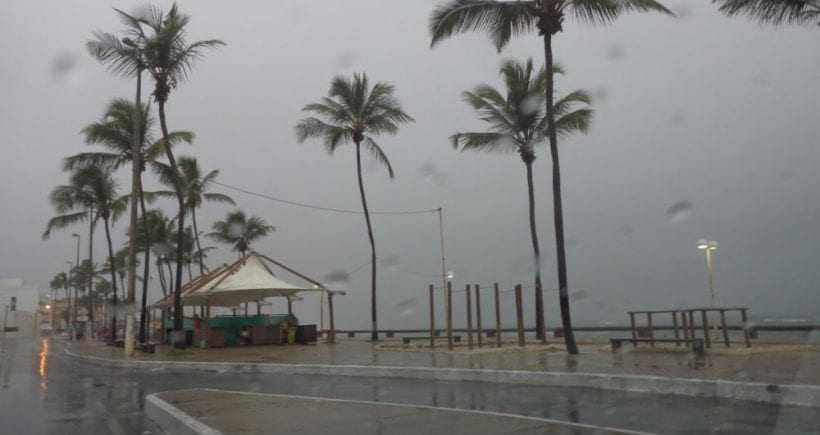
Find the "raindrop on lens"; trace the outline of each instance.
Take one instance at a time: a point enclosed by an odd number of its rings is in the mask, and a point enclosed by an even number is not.
[[[403,317],[408,317],[414,315],[418,309],[418,302],[414,299],[407,299],[400,302],[396,304],[396,309],[399,315]]]
[[[693,207],[693,203],[688,200],[683,200],[675,203],[666,210],[665,215],[668,220],[673,223],[680,223],[685,221],[690,218],[692,213]]]

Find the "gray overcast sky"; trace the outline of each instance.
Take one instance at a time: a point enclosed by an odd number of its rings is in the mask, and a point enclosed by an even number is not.
[[[559,93],[583,87],[596,95],[593,131],[561,144],[570,281],[577,323],[624,322],[626,310],[708,305],[704,260],[694,243],[703,236],[721,242],[714,262],[718,304],[750,307],[756,315],[807,316],[817,314],[820,232],[818,117],[820,58],[817,27],[768,27],[719,15],[709,1],[668,1],[680,17],[629,15],[608,27],[592,28],[569,20],[555,41],[555,51],[568,73],[558,84]],[[504,288],[532,281],[524,167],[516,155],[460,154],[446,140],[451,133],[485,128],[460,99],[460,92],[484,81],[500,87],[497,72],[501,59],[533,57],[542,64],[544,51],[536,35],[517,39],[499,55],[482,34],[458,36],[430,51],[427,20],[436,0],[307,1],[180,2],[181,9],[192,15],[189,39],[219,38],[228,43],[198,64],[190,80],[172,94],[168,108],[169,128],[192,130],[198,135],[193,147],[176,149],[178,155],[195,155],[203,168],[220,168],[219,181],[274,196],[332,207],[359,209],[353,148],[346,146],[330,157],[318,141],[297,146],[293,131],[303,105],[325,95],[331,76],[365,70],[373,80],[392,81],[405,108],[417,120],[395,136],[379,138],[398,174],[394,182],[369,162],[365,181],[372,210],[445,209],[448,267],[456,272],[455,284],[500,282]],[[46,242],[39,238],[54,211],[46,198],[53,187],[68,180],[60,169],[63,156],[86,150],[78,131],[99,118],[111,97],[132,97],[132,83],[112,77],[84,51],[92,30],[118,31],[122,27],[110,7],[132,10],[138,2],[16,1],[6,1],[0,23],[3,158],[0,162],[0,277],[19,277],[42,287],[74,257],[73,230],[88,236],[84,226],[57,232]],[[352,271],[370,258],[362,216],[332,214],[282,205],[220,188],[235,198],[243,209],[277,226],[276,232],[255,247],[321,280],[330,272]],[[426,288],[440,271],[437,220],[434,214],[374,217],[378,255],[394,265],[379,268],[380,324],[387,327],[422,326],[426,320]],[[541,148],[535,165],[537,213],[547,289],[555,288],[549,156]],[[343,284],[349,294],[337,302],[341,328],[366,328],[369,324],[369,273],[366,265]],[[230,209],[224,206],[207,206],[199,216],[204,229]],[[558,324],[557,294],[547,291],[547,325]],[[211,263],[232,261],[235,255],[220,247]],[[114,226],[117,247],[125,241],[125,219]],[[298,312],[315,319],[316,303],[309,299]],[[670,217],[666,211],[681,201],[692,205]],[[97,231],[95,253],[104,254],[103,232]],[[129,186],[125,171],[118,176],[124,190]],[[171,2],[153,2],[167,10]],[[162,205],[172,215],[173,202]],[[511,314],[510,297],[503,310]]]

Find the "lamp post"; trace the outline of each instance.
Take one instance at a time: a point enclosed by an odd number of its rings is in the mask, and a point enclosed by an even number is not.
[[[718,249],[718,243],[715,241],[709,241],[702,239],[697,242],[697,248],[704,251],[707,265],[707,275],[712,307],[715,308],[715,293],[713,283],[712,252]]]

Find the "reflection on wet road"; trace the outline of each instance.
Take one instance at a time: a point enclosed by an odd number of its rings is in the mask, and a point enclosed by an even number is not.
[[[8,340],[1,361],[0,419],[3,433],[122,433],[137,434],[162,432],[143,412],[145,395],[162,391],[189,388],[213,388],[240,391],[289,394],[493,411],[630,429],[668,433],[694,432],[781,433],[812,433],[820,430],[820,422],[815,411],[809,408],[783,407],[712,399],[613,392],[572,388],[551,388],[478,383],[434,382],[393,379],[371,379],[337,377],[154,371],[126,371],[89,366],[63,355],[64,345],[59,342]]]

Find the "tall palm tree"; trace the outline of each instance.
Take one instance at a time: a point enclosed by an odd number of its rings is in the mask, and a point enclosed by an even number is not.
[[[145,69],[141,47],[144,33],[138,18],[114,8],[125,27],[125,35],[121,40],[115,35],[100,31],[95,32],[86,45],[90,53],[116,75],[126,78],[136,77],[135,99],[133,107],[138,111],[143,111],[142,98],[142,76]],[[131,159],[133,163],[131,169],[131,194],[128,233],[128,273],[127,300],[131,303],[135,301],[137,268],[136,249],[136,228],[138,216],[137,196],[143,200],[141,175],[142,165],[136,162],[142,162],[142,147],[145,135],[135,133],[144,131],[143,116],[133,116],[133,125],[131,138]],[[126,318],[126,330],[125,350],[126,356],[133,356],[133,342],[131,338],[134,318],[129,314]],[[147,279],[144,279],[143,293],[147,292]]]
[[[393,169],[385,153],[370,135],[384,134],[396,135],[400,124],[414,122],[413,118],[403,111],[399,101],[394,95],[394,86],[385,82],[376,82],[371,89],[366,73],[353,75],[352,81],[339,75],[332,80],[328,96],[323,98],[319,103],[308,104],[302,111],[312,112],[321,118],[309,117],[299,122],[296,127],[297,140],[302,143],[309,138],[322,138],[327,150],[331,155],[340,145],[351,142],[355,145],[358,183],[371,249],[371,340],[378,340],[376,305],[376,251],[370,216],[367,204],[361,169],[361,147],[365,148],[377,162],[385,166],[391,179],[395,177]]]
[[[215,222],[212,227],[213,231],[205,235],[218,242],[231,245],[234,252],[239,252],[240,256],[244,256],[251,248],[251,243],[275,231],[275,227],[267,224],[262,218],[255,216],[247,217],[245,213],[241,210],[236,210],[228,213],[225,220]]]
[[[552,45],[552,38],[562,31],[565,16],[570,15],[583,22],[594,24],[606,24],[612,22],[623,13],[632,11],[643,12],[652,11],[673,14],[656,0],[527,0],[511,1],[489,0],[450,0],[435,9],[430,17],[431,47],[458,33],[473,31],[488,32],[493,43],[500,52],[508,43],[511,37],[537,31],[543,42],[545,57],[546,81],[545,89],[547,126],[550,152],[552,160],[552,182],[560,309],[567,350],[570,354],[577,354],[578,350],[571,327],[569,304],[562,203],[560,181],[560,168],[558,150],[558,135],[554,110],[554,65]]]
[[[62,215],[57,216],[49,220],[43,238],[48,238],[51,230],[63,228],[90,217],[92,224],[102,219],[108,248],[109,265],[114,296],[114,305],[117,301],[116,296],[117,291],[113,247],[110,232],[110,226],[125,210],[129,196],[120,197],[117,193],[117,184],[114,180],[111,172],[96,166],[89,166],[73,171],[70,184],[58,186],[51,192],[51,202]],[[90,214],[85,210],[94,210]]]
[[[49,284],[52,291],[55,292],[62,289],[65,293],[65,300],[69,302],[68,312],[70,313],[71,298],[70,293],[69,287],[71,283],[68,273],[64,272],[60,272],[52,278]],[[56,304],[51,308],[56,311]],[[76,289],[75,291],[75,300],[76,298]],[[53,329],[56,325],[52,325]],[[73,302],[76,303],[76,300]]]
[[[164,216],[161,210],[149,210],[140,216],[140,224],[137,228],[136,237],[137,249],[144,253],[144,268],[146,269],[143,287],[143,292],[141,300],[140,325],[138,336],[138,343],[145,343],[147,335],[147,296],[148,275],[147,271],[150,267],[150,259],[151,251],[161,248],[166,252],[170,252],[167,248],[169,236],[166,232],[168,220]],[[163,295],[166,292],[164,282],[160,282],[163,286]]]
[[[64,162],[65,169],[70,170],[90,166],[100,166],[115,170],[128,165],[140,169],[136,180],[140,211],[144,216],[146,212],[146,193],[143,188],[142,175],[148,164],[158,164],[157,160],[163,152],[165,141],[154,139],[153,130],[156,123],[150,112],[150,105],[142,105],[142,110],[137,110],[137,104],[125,99],[113,99],[108,105],[101,120],[88,125],[82,130],[87,144],[103,146],[107,151],[82,152],[66,158]],[[174,145],[182,143],[193,143],[194,133],[187,131],[175,131],[170,133],[170,143]],[[145,250],[142,289],[142,299],[147,297],[150,261],[148,257],[150,250]],[[141,143],[136,150],[132,144],[137,137]],[[131,238],[131,228],[129,224],[129,247]],[[139,136],[134,135],[134,131],[140,131]],[[129,250],[129,272],[131,264]],[[134,267],[138,263],[135,258]],[[139,165],[133,165],[136,160]],[[128,300],[132,299],[129,293]],[[143,224],[148,223],[143,219]],[[129,279],[129,289],[131,284]]]
[[[198,226],[196,218],[196,210],[202,206],[203,202],[220,203],[225,203],[236,206],[235,201],[228,195],[209,191],[220,171],[215,169],[202,176],[202,170],[198,165],[197,159],[193,157],[181,156],[177,162],[182,177],[186,208],[190,212],[193,228],[193,234],[196,245],[197,251],[203,252],[200,242]],[[174,187],[173,173],[170,166],[158,163],[155,168],[160,177],[160,181],[167,186]],[[199,255],[196,259],[199,264],[200,275],[205,273],[204,259]],[[158,191],[157,195],[168,197],[174,197],[176,192],[166,191]]]
[[[452,145],[464,151],[518,153],[525,165],[528,190],[529,220],[535,267],[535,294],[537,339],[544,338],[544,314],[540,264],[540,249],[536,230],[535,207],[532,164],[535,159],[535,147],[544,143],[548,135],[544,97],[544,88],[546,84],[546,74],[542,68],[534,71],[532,59],[528,59],[525,64],[510,59],[502,64],[500,71],[506,85],[506,95],[489,85],[483,84],[463,93],[463,98],[476,112],[479,118],[490,124],[488,132],[457,133],[451,136]],[[592,113],[588,107],[576,108],[590,103],[590,97],[585,91],[576,90],[555,102],[556,128],[561,137],[577,132],[586,133]],[[563,72],[556,64],[553,71],[559,75]]]
[[[85,259],[80,262],[80,265],[73,267],[70,274],[71,281],[71,285],[81,293],[85,294],[87,290],[93,287],[93,281],[100,273],[96,265],[89,259]],[[86,298],[77,298],[74,308],[74,319],[77,320],[77,308],[85,302],[89,323],[93,325],[94,319],[94,313],[93,298]]]
[[[139,41],[144,66],[154,80],[153,97],[157,103],[161,130],[165,145],[164,150],[174,178],[174,189],[177,197],[179,209],[176,238],[177,252],[177,271],[174,286],[174,315],[175,347],[184,347],[184,341],[182,336],[183,324],[183,313],[181,304],[182,266],[183,268],[182,249],[184,234],[185,200],[182,178],[172,148],[170,135],[167,125],[165,106],[173,89],[186,80],[191,72],[195,62],[203,57],[205,50],[224,45],[222,41],[214,39],[198,41],[189,44],[186,40],[186,31],[191,17],[179,11],[175,3],[166,14],[156,7],[148,5],[144,7],[138,15],[141,30],[144,26],[147,30]]]
[[[820,0],[712,0],[720,5],[719,10],[728,16],[733,17],[740,15],[744,15],[761,22],[775,25],[784,24],[807,24],[814,23],[820,26]]]

